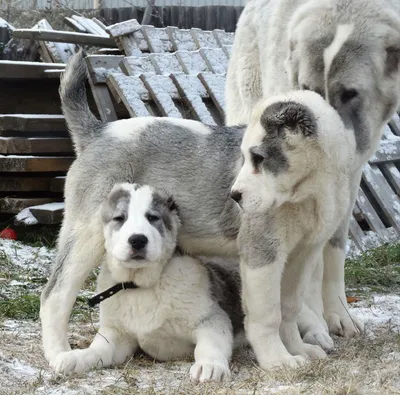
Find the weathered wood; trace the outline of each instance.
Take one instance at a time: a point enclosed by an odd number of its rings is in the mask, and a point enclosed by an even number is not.
[[[175,104],[172,98],[173,97],[178,95],[177,90],[171,79],[167,76],[156,75],[147,76],[142,74],[141,79],[160,111],[163,116],[171,117],[176,118],[183,118],[182,115]]]
[[[115,95],[121,99],[128,111],[131,117],[147,116],[151,115],[142,100],[146,94],[149,99],[149,95],[141,80],[135,77],[127,76],[115,73],[116,74],[110,74],[107,80],[107,84]]]
[[[79,23],[82,27],[84,27],[87,33],[101,36],[105,37],[109,37],[109,35],[105,30],[92,20],[81,16],[75,15],[71,17],[73,18],[72,19]]]
[[[46,192],[52,190],[52,184],[55,177],[28,177],[22,176],[17,178],[14,174],[5,178],[4,174],[0,176],[0,192],[6,192],[10,193],[17,192],[30,192],[37,191]],[[61,190],[54,190],[54,192],[62,192],[62,188]]]
[[[43,79],[45,70],[54,69],[65,69],[65,64],[48,63],[26,62],[4,61],[0,61],[0,79]],[[54,78],[59,78],[58,76]]]
[[[140,31],[141,27],[141,23],[140,25],[137,20],[133,19],[126,21],[107,26],[106,31],[110,33],[111,36],[115,38],[127,35]]]
[[[179,50],[175,54],[185,74],[196,74],[205,72],[209,72],[210,70],[199,50],[195,51],[185,51]]]
[[[362,178],[367,185],[370,191],[382,209],[389,221],[396,231],[400,234],[400,199],[393,191],[383,175],[377,166],[367,164],[364,168]]]
[[[106,82],[107,75],[111,72],[122,72],[119,67],[120,64],[124,58],[124,56],[114,55],[91,55],[86,58],[87,65],[93,84],[104,83]]]
[[[69,157],[46,157],[24,156],[6,156],[0,155],[0,172],[63,172],[68,170],[74,159],[75,158]]]
[[[395,161],[396,160],[400,160],[400,138],[394,140],[382,140],[375,154],[370,158],[369,163],[374,164],[378,164]]]
[[[209,73],[201,73],[198,77],[203,84],[211,98],[214,104],[217,108],[222,118],[226,117],[225,116],[225,96],[224,92],[225,82],[225,76],[217,75]]]
[[[183,69],[179,62],[175,54],[160,53],[162,54],[150,54],[149,57],[150,61],[154,67],[156,74],[165,75],[169,75],[172,73],[176,74],[183,73]]]
[[[135,76],[139,76],[142,74],[156,74],[155,68],[149,57],[150,56],[143,56],[139,57],[135,56],[125,56],[119,67],[128,75]]]
[[[166,31],[172,44],[174,52],[180,50],[186,51],[194,51],[198,49],[198,47],[196,43],[190,30],[180,29],[174,27],[166,27]]]
[[[353,216],[352,216],[350,220],[349,229],[349,234],[351,238],[356,246],[356,247],[362,251],[364,251],[364,245],[363,241],[364,233]]]
[[[212,31],[208,31],[195,28],[192,28],[191,31],[192,36],[196,44],[198,49],[203,48],[218,48],[219,46],[217,41]]]
[[[50,182],[50,191],[55,192],[63,192],[64,190],[65,182],[65,178],[67,177],[62,176],[58,176],[53,178],[52,178]]]
[[[68,138],[26,138],[0,137],[0,154],[34,154],[57,153],[64,153],[73,154],[73,149],[71,140]]]
[[[215,74],[226,74],[228,66],[228,59],[224,51],[220,48],[200,48],[200,53],[204,59],[211,72]]]
[[[64,115],[20,114],[7,114],[5,115],[0,115],[0,131],[30,132],[63,132],[67,131]]]
[[[158,53],[173,52],[173,46],[168,35],[168,34],[164,28],[156,28],[152,26],[142,26],[142,32],[147,42],[148,46],[149,52],[154,53]]]
[[[47,198],[22,198],[6,197],[0,199],[0,212],[4,213],[8,213],[17,214],[24,209],[29,207],[43,204],[50,203],[54,201],[59,200],[59,198],[45,197]]]
[[[85,27],[80,24],[79,22],[74,19],[69,17],[65,17],[64,20],[65,23],[74,30],[79,33],[88,33],[88,32]]]
[[[49,203],[31,207],[29,209],[33,216],[37,219],[39,224],[58,224],[62,222],[64,210],[65,206],[63,202],[52,202],[54,203]]]
[[[98,110],[101,120],[105,122],[110,122],[114,121],[118,119],[110,94],[106,85],[102,84],[95,85],[90,78],[89,80],[90,88]]]
[[[40,41],[40,40],[56,42],[71,43],[84,45],[103,46],[116,47],[115,41],[111,38],[98,35],[90,34],[82,34],[73,32],[69,32],[52,30],[45,30],[23,29],[17,29],[13,31],[13,37],[18,38],[22,38]]]
[[[229,33],[223,30],[218,29],[214,29],[216,30],[213,30],[214,37],[215,37],[218,44],[221,48],[224,46],[229,45],[233,45],[234,39],[234,33],[230,32]]]
[[[177,75],[171,74],[171,77],[175,84],[181,97],[186,103],[189,107],[193,115],[193,118],[202,122],[206,124],[213,125],[217,125],[201,98],[208,96],[206,91],[204,87],[201,83],[197,76],[191,75]]]

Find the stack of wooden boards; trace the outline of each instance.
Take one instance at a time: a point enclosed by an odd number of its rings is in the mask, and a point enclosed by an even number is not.
[[[89,84],[100,117],[105,121],[111,121],[122,118],[141,116],[165,116],[198,120],[208,124],[221,125],[224,119],[224,93],[225,77],[234,37],[234,33],[227,33],[221,30],[207,31],[196,29],[183,30],[174,27],[158,28],[151,26],[141,26],[137,21],[133,20],[107,27],[106,31],[114,41],[120,54],[114,55],[97,54],[88,56]],[[397,113],[386,127],[380,149],[365,168],[362,182],[351,222],[350,234],[354,248],[363,250],[372,246],[399,238],[400,230],[400,119]]]

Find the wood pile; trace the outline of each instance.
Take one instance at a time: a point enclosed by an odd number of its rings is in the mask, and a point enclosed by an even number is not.
[[[179,29],[175,27],[158,28],[140,25],[135,19],[107,27],[76,17],[66,22],[81,35],[103,37],[104,42],[97,38],[99,44],[107,44],[107,48],[87,57],[89,73],[89,84],[99,116],[104,121],[140,116],[166,116],[199,120],[207,124],[222,125],[224,118],[224,86],[228,62],[235,34],[220,30],[204,31],[197,29]],[[363,250],[382,243],[398,239],[400,231],[400,118],[397,113],[386,127],[380,148],[376,154],[365,167],[359,192],[351,223],[350,236],[352,240],[352,248]],[[48,166],[54,176],[46,187],[51,191],[52,183],[62,184],[62,167],[72,158],[60,149],[57,153],[57,167],[51,160],[53,152],[45,152]],[[27,30],[14,31],[14,37],[25,37],[47,40],[62,40],[72,36],[61,38],[60,33],[34,33],[31,28],[29,37]],[[14,167],[22,170],[18,177],[26,173],[30,166],[38,166],[38,160],[24,159],[24,165],[12,157],[0,169]],[[66,137],[60,134],[56,138],[61,139],[50,146],[67,147]],[[49,78],[55,78],[60,69],[42,71]],[[42,206],[39,210],[41,221],[49,221],[45,215]],[[61,217],[54,214],[52,205],[51,221],[59,221]],[[83,44],[81,38],[72,42],[77,45]]]

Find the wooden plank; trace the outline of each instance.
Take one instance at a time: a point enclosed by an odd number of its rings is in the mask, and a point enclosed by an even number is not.
[[[16,178],[13,174],[11,177],[0,176],[0,192],[28,192],[39,191],[43,192],[52,191],[52,184],[55,177],[20,177]],[[54,192],[62,192],[63,190],[61,187],[61,190],[54,190]]]
[[[84,45],[117,47],[114,39],[108,37],[104,37],[99,35],[89,34],[84,34],[72,32],[59,31],[55,30],[45,30],[23,29],[17,29],[13,31],[13,38],[22,38],[39,41],[41,40],[46,41],[69,43],[79,44]]]
[[[72,18],[85,28],[88,33],[105,37],[109,37],[109,34],[97,24],[90,19],[81,16],[75,15],[73,15]]]
[[[95,54],[104,55],[122,55],[122,53],[120,49],[118,48],[101,48],[94,52]]]
[[[227,71],[228,65],[228,59],[224,51],[220,48],[200,48],[200,53],[203,57],[207,65],[212,73],[225,75]]]
[[[34,154],[57,153],[67,153],[73,155],[73,148],[71,140],[68,138],[24,138],[4,137],[0,137],[0,154]]]
[[[218,29],[214,29],[216,30],[213,30],[213,34],[218,44],[221,48],[224,46],[229,45],[233,45],[234,41],[234,38],[235,34],[231,32],[227,32],[223,30]]]
[[[67,171],[74,160],[74,158],[70,157],[57,157],[59,156],[49,157],[21,156],[13,155],[8,156],[0,155],[0,172],[60,172]]]
[[[178,60],[175,54],[160,53],[158,54],[150,54],[149,57],[150,61],[154,67],[157,74],[164,75],[168,75],[168,77],[171,73],[178,74],[183,73],[183,69]]]
[[[358,192],[358,195],[356,200],[356,204],[359,208],[365,219],[372,230],[377,233],[380,238],[384,241],[386,236],[387,231],[385,226],[379,217],[372,205],[369,201],[363,190],[360,188]]]
[[[191,75],[183,75],[185,74],[177,75],[171,74],[170,78],[171,77],[175,84],[181,97],[186,102],[190,109],[195,119],[196,119],[206,124],[212,125],[216,125],[214,120],[201,98],[208,96],[206,91],[204,87],[201,83],[197,76]]]
[[[107,26],[106,31],[110,33],[111,36],[115,38],[127,35],[138,32],[141,28],[141,26],[136,19],[133,19],[126,21]]]
[[[50,186],[50,191],[55,192],[64,192],[65,181],[66,177],[62,176],[58,176],[51,179]]]
[[[33,216],[37,219],[39,224],[58,224],[62,222],[64,210],[65,206],[63,202],[52,202],[54,203],[49,203],[36,206],[28,207]]]
[[[44,73],[43,78],[56,79],[60,79],[61,74],[66,70],[62,69],[56,69],[50,70],[52,69],[47,69],[43,71],[45,72]]]
[[[91,20],[104,30],[106,31],[107,27],[103,22],[98,19],[94,17],[92,17]]]
[[[231,45],[224,45],[222,48],[228,58],[230,58],[233,50],[233,46]]]
[[[119,66],[125,56],[117,55],[91,55],[86,58],[89,74],[94,84],[102,83],[106,82],[107,75],[111,72],[122,72]]]
[[[4,213],[8,213],[17,214],[24,209],[29,207],[43,204],[50,203],[54,201],[59,200],[59,198],[24,198],[6,197],[0,199],[0,212]]]
[[[150,76],[143,75],[140,77],[160,111],[163,116],[178,118],[183,118],[182,115],[176,106],[172,98],[173,96],[177,96],[178,93],[176,88],[169,76],[154,75]]]
[[[400,118],[399,114],[395,113],[391,119],[389,123],[389,125],[395,136],[400,136]]]
[[[383,166],[381,170],[385,177],[398,195],[400,196],[400,172],[396,166],[392,163],[388,163]]]
[[[190,51],[194,51],[198,49],[197,45],[190,30],[183,29],[179,29],[175,27],[169,27],[171,26],[165,28],[173,47],[173,50],[177,51],[179,50]]]
[[[76,52],[76,45],[68,43],[63,43],[44,41],[40,41],[39,43],[43,50],[47,49],[47,51],[50,55],[51,59],[54,63],[67,63],[69,58]],[[52,27],[46,19],[41,19],[37,25],[37,29],[52,30],[54,29]]]
[[[85,27],[80,24],[79,22],[74,19],[69,17],[65,17],[64,20],[64,21],[68,26],[74,30],[79,33],[88,33],[88,32]]]
[[[383,175],[377,166],[368,164],[364,166],[362,178],[365,182],[370,190],[370,191],[382,209],[389,221],[396,231],[400,234],[400,199],[393,191]]]
[[[349,234],[351,238],[356,246],[358,248],[362,251],[366,250],[365,249],[363,241],[364,233],[353,216],[352,216],[350,220],[349,229]]]
[[[135,76],[139,76],[142,74],[157,74],[153,64],[148,56],[143,56],[139,57],[135,56],[125,56],[119,67],[128,75]]]
[[[225,76],[208,73],[201,73],[198,77],[206,89],[213,102],[217,108],[222,117],[225,118],[225,91],[224,93],[225,85]]]
[[[67,131],[67,127],[65,121],[64,115],[31,114],[6,114],[4,115],[0,115],[0,131],[32,132],[62,132]]]
[[[116,74],[110,74],[107,80],[107,84],[115,95],[122,100],[131,117],[147,116],[151,115],[144,104],[142,100],[146,95],[150,97],[141,80],[136,77],[127,76],[115,73]]]
[[[28,62],[4,61],[0,61],[0,79],[42,79],[44,75],[45,70],[54,69],[65,69],[65,64],[48,63]],[[58,76],[55,78],[59,78]]]
[[[95,102],[100,116],[101,120],[105,122],[110,122],[114,121],[118,119],[114,106],[113,102],[106,84],[99,84],[95,85],[90,77],[89,79],[89,83],[92,93]]]
[[[175,53],[176,57],[178,60],[185,74],[196,74],[200,73],[209,72],[210,70],[199,50],[195,51],[184,51],[180,50]]]
[[[148,46],[149,52],[154,53],[158,53],[173,52],[174,48],[168,35],[165,28],[156,28],[153,26],[142,26],[142,31],[143,35],[147,42]]]
[[[201,30],[201,29],[196,28],[192,28],[191,31],[192,36],[196,44],[198,49],[203,48],[219,48],[218,42],[217,41],[212,31]]]
[[[377,164],[395,161],[396,160],[400,160],[400,138],[395,138],[397,139],[392,139],[382,140],[375,154],[370,158],[369,163],[373,164]]]

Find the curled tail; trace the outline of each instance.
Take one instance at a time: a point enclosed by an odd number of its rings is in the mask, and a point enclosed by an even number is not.
[[[65,117],[70,134],[76,150],[77,156],[93,141],[98,138],[105,126],[103,122],[98,120],[91,111],[88,104],[85,85],[87,77],[87,69],[84,58],[83,51],[81,50],[71,57],[62,76],[59,91],[62,107],[62,111]]]

